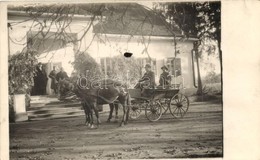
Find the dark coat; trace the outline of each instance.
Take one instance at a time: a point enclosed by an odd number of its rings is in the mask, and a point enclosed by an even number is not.
[[[139,84],[141,82],[145,85],[142,85],[146,88],[154,88],[156,86],[155,81],[155,76],[154,72],[150,71],[149,71],[145,73],[141,79],[140,81],[139,79]]]
[[[61,70],[56,76],[56,80],[59,81],[61,79],[62,80],[66,78],[69,78],[66,72],[65,71],[61,72]]]
[[[34,94],[37,95],[42,95],[46,94],[46,87],[48,79],[45,71],[43,68],[41,69],[38,67],[36,67],[36,71],[35,75],[36,74],[34,78]]]
[[[49,75],[49,76],[51,79],[51,89],[57,89],[57,82],[56,77],[57,73],[56,70],[52,70]]]
[[[171,77],[168,72],[163,72],[160,76],[159,85],[162,86],[167,86],[171,84]]]

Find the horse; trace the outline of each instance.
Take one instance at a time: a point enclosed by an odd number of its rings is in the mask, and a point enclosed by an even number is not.
[[[94,127],[92,126],[91,125],[91,120],[93,117],[93,115],[91,115],[91,107],[89,107],[87,103],[83,101],[81,103],[84,110],[86,119],[85,124],[90,127]],[[115,118],[117,121],[118,117],[118,104],[110,103],[112,104],[109,104],[110,109],[109,116],[107,120],[107,122],[110,122],[113,116],[113,112],[115,108]],[[98,117],[98,115],[95,116]]]
[[[124,90],[123,84],[117,81],[110,79],[103,79],[99,81],[99,83],[94,82],[94,83],[90,82],[86,82],[83,88],[81,83],[79,83],[71,82],[70,80],[66,79],[60,81],[60,91],[61,93],[65,93],[71,91],[75,93],[80,98],[84,105],[83,106],[85,112],[86,118],[86,122],[90,122],[91,128],[94,128],[93,113],[94,110],[97,120],[97,125],[98,127],[100,123],[98,110],[97,109],[97,105],[111,104],[110,105],[110,109],[111,107],[110,114],[112,109],[112,104],[117,100],[123,107],[123,115],[122,120],[120,124],[120,126],[127,124],[129,116],[129,110],[128,105],[130,105],[130,97],[129,93],[121,91]],[[109,115],[108,122],[112,118],[112,114]],[[78,82],[81,80],[79,79],[76,81]]]
[[[107,120],[107,122],[111,122],[109,121],[111,120],[113,116],[113,112],[115,108],[115,119],[118,120],[118,109],[119,107],[117,103],[112,103],[110,104],[109,105],[110,109],[109,116]]]
[[[86,118],[85,124],[90,127],[91,123],[90,122],[92,116],[93,118],[93,114],[91,114],[91,107],[85,102],[83,101],[85,100],[81,100],[81,103],[82,107],[84,110]],[[119,109],[118,103],[112,103],[110,104],[109,105],[110,109],[109,116],[107,120],[107,122],[110,122],[113,116],[113,112],[115,108],[115,118],[117,122],[118,118],[118,107]],[[62,94],[60,95],[64,95],[69,94],[67,93],[71,91],[70,90],[63,87],[63,89],[61,90],[59,89],[59,92]],[[77,90],[74,90],[74,94],[76,94],[80,99],[80,95]],[[59,88],[61,88],[60,87],[64,81],[59,81],[62,83],[59,83],[58,88]],[[69,88],[73,88],[72,84],[71,83]],[[74,82],[70,80],[72,79],[66,79],[72,82],[72,83]],[[96,117],[98,116],[97,114]]]

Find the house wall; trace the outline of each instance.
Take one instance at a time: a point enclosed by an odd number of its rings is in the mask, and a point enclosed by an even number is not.
[[[193,88],[194,86],[193,81],[194,81],[192,64],[192,60],[191,51],[193,47],[193,42],[191,41],[186,41],[182,42],[181,41],[177,42],[177,50],[181,51],[180,52],[180,54],[177,54],[176,58],[180,58],[181,60],[181,70],[184,82],[184,87],[189,88]],[[149,50],[151,53],[151,55],[155,55],[157,58],[159,54],[160,55],[159,57],[162,58],[164,59],[164,62],[161,62],[161,65],[158,65],[157,68],[159,74],[163,73],[162,72],[161,68],[163,63],[163,65],[165,65],[165,59],[171,57],[173,57],[175,56],[174,51],[174,45],[169,41],[156,41],[151,45],[151,49],[150,47]]]
[[[161,67],[166,64],[166,59],[175,56],[175,51],[172,39],[163,37],[157,38],[159,37],[151,37],[151,40],[147,50],[148,54],[144,51],[145,47],[141,42],[143,37],[132,37],[129,41],[129,37],[125,36],[115,35],[104,35],[95,39],[95,44],[92,48],[97,47],[96,52],[90,54],[97,59],[104,57],[111,57],[121,55],[125,52],[129,52],[133,53],[133,57],[140,57],[147,58],[149,53],[149,55],[152,59],[156,59],[156,71],[154,70],[156,74],[156,79],[158,85],[159,77],[162,72]],[[193,40],[184,40],[186,41],[177,40],[177,50],[179,50],[179,54],[177,54],[176,58],[181,58],[181,66],[183,79],[185,88],[194,88],[194,82],[191,51],[193,48]],[[96,49],[91,49],[93,51]],[[147,43],[147,38],[146,41]]]

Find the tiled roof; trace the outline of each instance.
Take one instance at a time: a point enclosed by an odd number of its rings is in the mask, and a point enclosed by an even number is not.
[[[94,32],[97,33],[118,34],[129,35],[133,35],[156,36],[171,36],[175,35],[177,36],[181,36],[181,31],[176,28],[171,29],[165,20],[153,11],[148,9],[141,5],[134,3],[127,3],[125,4],[111,4],[107,7],[107,11],[103,12],[103,15],[107,18],[105,18],[104,22],[98,23],[94,28]]]
[[[133,35],[156,36],[164,36],[171,37],[174,35],[181,36],[181,31],[177,28],[170,28],[164,18],[157,14],[153,11],[137,3],[93,3],[83,4],[80,3],[76,4],[65,4],[61,5],[57,4],[41,5],[37,6],[32,4],[33,5],[19,6],[9,6],[9,10],[23,11],[27,11],[29,10],[37,12],[47,13],[64,12],[64,14],[69,13],[79,15],[96,15],[105,17],[103,22],[98,23],[94,27],[94,32],[97,33],[115,34],[128,35]]]

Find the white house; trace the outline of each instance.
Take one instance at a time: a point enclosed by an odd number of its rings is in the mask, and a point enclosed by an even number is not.
[[[74,55],[76,51],[87,51],[100,64],[102,59],[113,58],[113,56],[120,55],[125,52],[129,52],[133,53],[133,57],[139,58],[143,58],[143,65],[150,62],[156,75],[157,82],[162,71],[160,68],[164,65],[168,66],[173,76],[176,70],[180,70],[185,88],[195,88],[196,78],[194,60],[192,56],[193,42],[197,40],[196,38],[183,39],[181,33],[177,28],[169,29],[165,22],[155,14],[142,6],[137,4],[114,4],[108,5],[106,9],[103,13],[98,15],[94,21],[91,16],[83,14],[78,14],[73,16],[69,25],[65,30],[68,36],[64,38],[57,37],[55,33],[59,32],[60,28],[52,24],[52,21],[48,21],[49,13],[45,13],[38,17],[37,21],[46,26],[39,34],[39,26],[35,25],[35,19],[23,11],[12,8],[8,9],[9,37],[9,46],[10,54],[18,53],[29,46],[37,49],[40,55],[37,59],[45,65],[47,74],[49,74],[53,66],[63,67],[69,76],[73,70],[71,63],[74,61]],[[47,94],[52,94],[50,87],[50,79],[47,86]],[[108,9],[112,7],[114,8],[112,17]],[[125,8],[128,5],[123,17],[121,8]],[[149,55],[152,61],[147,60]],[[102,66],[107,68],[107,64]],[[173,42],[177,42],[176,46]],[[82,41],[76,41],[80,39]]]

